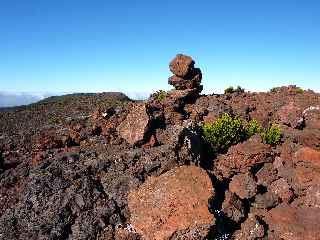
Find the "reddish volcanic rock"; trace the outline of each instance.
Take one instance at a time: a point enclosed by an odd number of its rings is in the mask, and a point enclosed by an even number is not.
[[[174,75],[169,78],[168,81],[169,84],[175,86],[176,89],[179,90],[191,89],[195,88],[199,88],[202,78],[202,74],[200,69],[199,68],[195,68],[186,78],[184,78]]]
[[[130,111],[125,120],[119,125],[117,129],[119,133],[120,136],[125,139],[128,143],[133,145],[143,141],[144,140],[149,130],[149,117],[146,112],[146,108],[144,103],[137,103]]]
[[[263,236],[264,238],[265,233],[265,229],[256,216],[249,216],[247,220],[241,224],[241,230],[236,231],[234,234],[232,239],[237,240],[251,240],[262,239]]]
[[[269,188],[271,192],[272,192],[281,198],[282,200],[283,201],[287,203],[291,200],[293,196],[293,191],[292,193],[291,187],[285,179],[281,178],[272,183]]]
[[[245,211],[244,206],[242,202],[235,194],[230,192],[231,191],[227,191],[225,194],[225,199],[223,203],[222,202],[222,207],[221,211],[222,211],[224,215],[236,222],[240,222],[245,216]]]
[[[304,110],[303,114],[305,119],[305,124],[307,128],[314,129],[320,129],[320,105],[316,106],[311,106]]]
[[[319,226],[320,222],[320,208],[309,208],[305,207],[301,208],[295,208],[285,204],[283,204],[269,211],[264,219],[269,226],[269,231],[273,232],[275,239],[292,240],[318,240],[320,235],[320,230]]]
[[[302,113],[302,109],[296,106],[295,106],[293,102],[290,102],[290,103],[280,108],[278,112],[277,111],[277,116],[280,122],[284,124],[293,128],[297,128],[301,126],[302,125],[304,120],[303,117]]]
[[[242,199],[245,199],[253,197],[257,192],[257,185],[253,177],[253,176],[248,173],[244,174],[240,174],[233,177],[229,185],[229,190],[237,195]]]
[[[300,149],[295,153],[294,160],[295,163],[301,162],[301,161],[306,163],[308,162],[315,167],[320,167],[320,151],[317,151],[309,147],[304,147]]]
[[[218,157],[215,161],[214,166],[216,174],[222,175],[225,179],[229,177],[236,173],[245,172],[251,169],[255,165],[263,163],[272,161],[271,150],[271,146],[261,143],[261,140],[259,136],[251,138],[246,142],[231,146],[226,155],[222,155]]]
[[[151,177],[147,179],[145,183],[141,185],[139,189],[130,192],[128,196],[128,204],[131,215],[130,221],[134,229],[146,239],[167,239],[177,231],[210,225],[214,222],[214,217],[208,210],[208,200],[212,195],[212,186],[211,181],[206,172],[200,168],[192,166],[183,166],[171,170],[157,177]]]
[[[306,206],[320,208],[320,185],[313,185],[307,189],[305,199],[304,197],[303,202]]]
[[[255,174],[255,176],[257,180],[257,184],[262,185],[266,187],[270,185],[270,183],[274,181],[278,178],[276,169],[274,167],[272,163],[265,163],[262,168]]]
[[[194,63],[193,59],[189,56],[188,56],[181,54],[177,54],[175,58],[170,62],[169,66],[172,73],[180,77],[184,77],[193,69]]]

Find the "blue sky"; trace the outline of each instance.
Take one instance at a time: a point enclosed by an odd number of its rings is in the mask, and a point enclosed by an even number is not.
[[[118,0],[57,0],[53,1],[33,0],[0,0],[0,91],[38,93],[122,91],[127,92],[149,92],[159,89],[171,89],[166,80],[169,76],[168,63],[176,53],[185,53],[194,57],[198,66],[202,69],[205,92],[220,92],[230,85],[240,85],[250,91],[263,91],[275,86],[295,84],[304,88],[310,88],[320,92],[320,1],[312,0],[249,0],[228,0],[184,1]]]

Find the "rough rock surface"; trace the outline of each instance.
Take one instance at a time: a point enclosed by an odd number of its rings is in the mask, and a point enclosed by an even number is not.
[[[274,233],[275,239],[279,239],[290,240],[297,239],[314,240],[319,239],[320,233],[319,225],[320,209],[318,208],[295,208],[285,204],[280,206],[269,211],[265,219],[266,222],[269,226],[269,230]]]
[[[169,84],[174,86],[176,90],[194,89],[198,92],[201,92],[202,90],[201,82],[202,78],[202,74],[200,69],[198,68],[194,68],[194,63],[195,63],[191,57],[181,54],[179,54],[170,62],[169,67],[171,71],[174,75],[169,78],[168,81]]]
[[[149,116],[147,115],[146,108],[144,103],[140,103],[142,104],[136,104],[130,111],[126,119],[119,125],[118,129],[119,135],[123,138],[129,143],[133,145],[145,140],[147,134],[149,129]]]
[[[181,54],[177,54],[175,58],[171,61],[169,65],[170,71],[174,74],[179,77],[184,77],[190,73],[193,69],[194,63],[193,59],[189,56],[188,56]]]
[[[257,185],[252,175],[247,173],[246,174],[242,174],[236,175],[232,178],[230,183],[229,186],[229,190],[237,195],[242,199],[246,199],[251,198],[257,193]]]
[[[262,143],[260,137],[258,136],[250,138],[248,141],[230,147],[229,152],[225,155],[220,155],[214,163],[215,170],[217,175],[220,175],[224,177],[229,177],[237,173],[242,172],[246,172],[257,165],[267,162],[271,162],[272,160],[270,152],[270,146]]]
[[[130,221],[134,229],[146,239],[167,239],[177,231],[188,229],[192,229],[213,224],[214,218],[208,209],[208,199],[213,195],[211,180],[205,171],[200,168],[191,166],[186,166],[173,169],[166,173],[158,177],[147,179],[145,183],[138,189],[129,193],[128,200],[128,204],[131,215]]]

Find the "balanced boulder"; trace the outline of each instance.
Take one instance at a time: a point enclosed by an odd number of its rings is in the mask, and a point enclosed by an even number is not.
[[[174,86],[176,90],[195,89],[197,89],[200,93],[202,89],[201,83],[202,77],[202,75],[201,70],[198,68],[194,68],[194,64],[195,64],[194,60],[190,57],[182,54],[179,54],[170,62],[169,66],[170,70],[174,75],[169,78],[168,82],[169,84]]]

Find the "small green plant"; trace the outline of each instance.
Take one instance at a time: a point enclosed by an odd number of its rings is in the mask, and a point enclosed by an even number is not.
[[[256,120],[252,119],[254,120],[251,120],[248,124],[245,129],[245,138],[248,139],[252,136],[258,133],[261,133],[261,128]]]
[[[239,118],[233,117],[228,114],[224,114],[214,121],[210,123],[206,123],[202,125],[202,131],[203,137],[206,143],[209,144],[212,149],[217,152],[220,151],[225,151],[232,145],[237,143],[241,141],[243,136],[243,126],[241,121]]]
[[[270,89],[270,92],[275,92],[279,91],[280,87],[274,87]]]
[[[271,145],[275,145],[278,144],[281,138],[281,130],[278,126],[274,125],[270,125],[265,131],[261,133],[261,137],[264,143]]]
[[[231,86],[229,87],[224,90],[224,94],[230,94],[234,92],[234,88]]]
[[[160,102],[164,101],[164,98],[165,100],[167,94],[166,91],[160,90],[159,90],[155,92],[152,96],[155,100]]]
[[[298,93],[303,93],[304,91],[302,88],[298,87],[296,89],[297,94]]]
[[[246,140],[252,136],[256,134],[261,132],[261,129],[259,125],[256,120],[251,120],[245,127],[242,123],[241,119],[237,117],[233,117],[228,114],[224,114],[212,122],[202,124],[201,126],[203,138],[210,147],[214,152],[225,152],[230,146]]]
[[[231,86],[229,87],[224,90],[224,94],[238,93],[242,93],[246,90],[245,89],[240,87],[241,86],[237,86],[237,88],[234,88]]]

